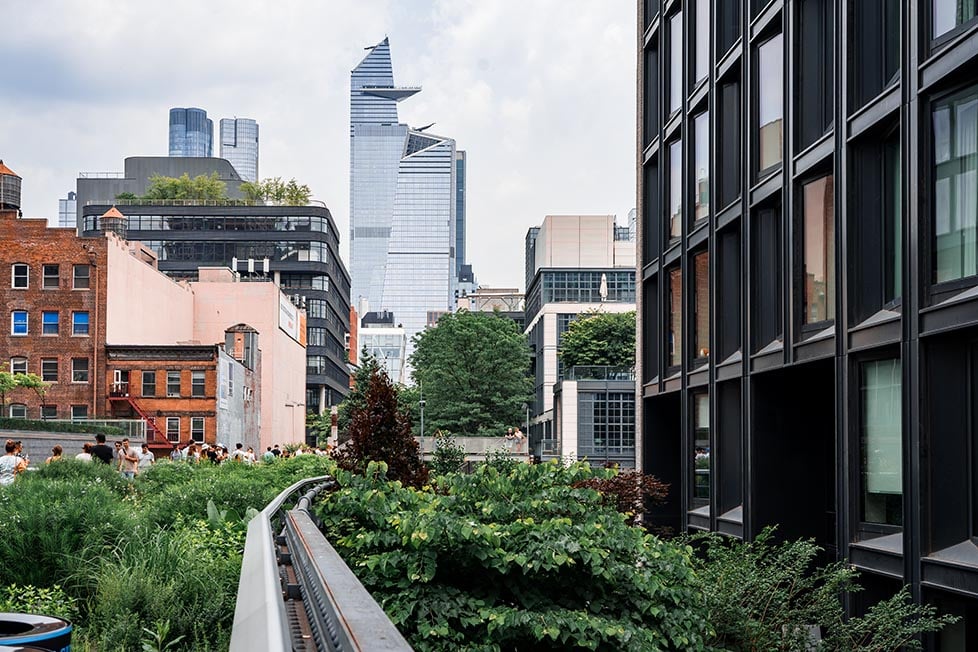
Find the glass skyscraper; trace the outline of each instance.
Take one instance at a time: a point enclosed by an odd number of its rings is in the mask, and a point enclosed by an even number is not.
[[[411,337],[452,309],[457,278],[456,253],[458,191],[457,186],[458,154],[455,141],[398,123],[396,103],[421,91],[419,87],[395,87],[387,38],[377,44],[351,73],[351,269],[353,302],[366,298],[371,310],[393,311],[396,323],[403,324],[408,338],[408,355],[411,351]]]
[[[169,115],[169,157],[213,157],[213,121],[208,118],[205,110],[198,108],[171,108]]]
[[[254,182],[258,179],[259,130],[257,121],[247,118],[225,118],[220,120],[220,158],[229,160],[243,180]]]

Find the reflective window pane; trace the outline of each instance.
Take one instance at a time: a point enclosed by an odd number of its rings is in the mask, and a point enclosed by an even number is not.
[[[896,359],[869,362],[862,365],[860,387],[861,423],[861,435],[862,521],[885,524],[902,526],[902,436],[901,361]]]
[[[976,220],[978,216],[978,89],[971,89],[966,92],[936,105],[933,115],[935,182],[934,230],[935,234],[935,281],[940,282],[953,280],[978,274],[978,240],[976,236]]]
[[[695,351],[694,358],[708,358],[710,354],[710,304],[709,281],[709,252],[704,252],[695,256],[693,260],[695,277],[694,294],[695,328]]]
[[[709,174],[710,154],[710,141],[709,112],[704,112],[694,118],[694,153],[693,176],[695,180],[694,193],[694,220],[698,220],[708,217],[710,209],[710,179]]]
[[[829,175],[806,184],[803,190],[804,212],[804,252],[803,271],[805,308],[803,314],[803,323],[815,323],[833,319],[835,298],[834,277],[834,240],[833,177]]]
[[[758,48],[758,114],[759,142],[758,168],[762,171],[781,163],[783,146],[783,72],[782,37],[780,34],[767,41]]]
[[[683,192],[682,179],[682,140],[677,140],[670,144],[669,149],[669,214],[668,218],[670,238],[677,238],[682,236],[682,196]]]
[[[694,82],[699,82],[708,76],[709,64],[710,20],[709,9],[710,5],[709,0],[696,0],[695,11],[695,63]]]
[[[682,12],[678,12],[669,19],[669,100],[668,109],[670,115],[681,108],[682,102],[682,43]]]
[[[932,16],[933,32],[932,37],[936,38],[952,30],[958,26],[975,18],[976,14],[976,0],[932,0]]]
[[[669,272],[669,340],[668,344],[669,352],[669,366],[680,366],[682,362],[682,271],[677,268]]]
[[[694,509],[710,505],[711,467],[710,442],[710,416],[709,393],[695,393],[693,397],[693,424],[694,428],[693,445],[693,459],[694,475],[692,505]]]

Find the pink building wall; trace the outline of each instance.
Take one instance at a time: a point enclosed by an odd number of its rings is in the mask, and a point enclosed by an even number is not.
[[[287,404],[305,403],[306,365],[305,347],[279,328],[279,310],[280,298],[285,296],[273,282],[227,282],[232,277],[229,269],[208,270],[201,268],[200,281],[189,283],[195,296],[194,311],[195,339],[205,343],[223,341],[225,328],[238,323],[245,323],[259,331],[258,341],[262,356],[261,383],[261,420],[260,443],[262,452],[270,445],[305,440],[305,406],[287,407]]]

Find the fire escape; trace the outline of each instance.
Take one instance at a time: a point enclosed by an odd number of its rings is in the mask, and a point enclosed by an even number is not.
[[[152,449],[157,448],[170,448],[171,444],[168,440],[165,433],[156,423],[155,418],[151,416],[141,408],[135,398],[131,397],[129,393],[129,381],[117,381],[112,383],[109,395],[109,400],[113,417],[123,418],[136,416],[144,421],[146,425],[146,438],[148,446]]]

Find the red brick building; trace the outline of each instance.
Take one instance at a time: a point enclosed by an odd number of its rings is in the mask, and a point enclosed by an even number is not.
[[[104,366],[106,282],[102,271],[106,255],[106,242],[102,239],[81,239],[70,229],[48,228],[46,219],[19,219],[17,209],[0,209],[0,302],[4,306],[6,321],[0,337],[0,360],[13,372],[35,373],[50,384],[42,406],[39,397],[30,390],[17,388],[6,397],[5,416],[60,419],[89,418],[100,412],[105,400]]]

